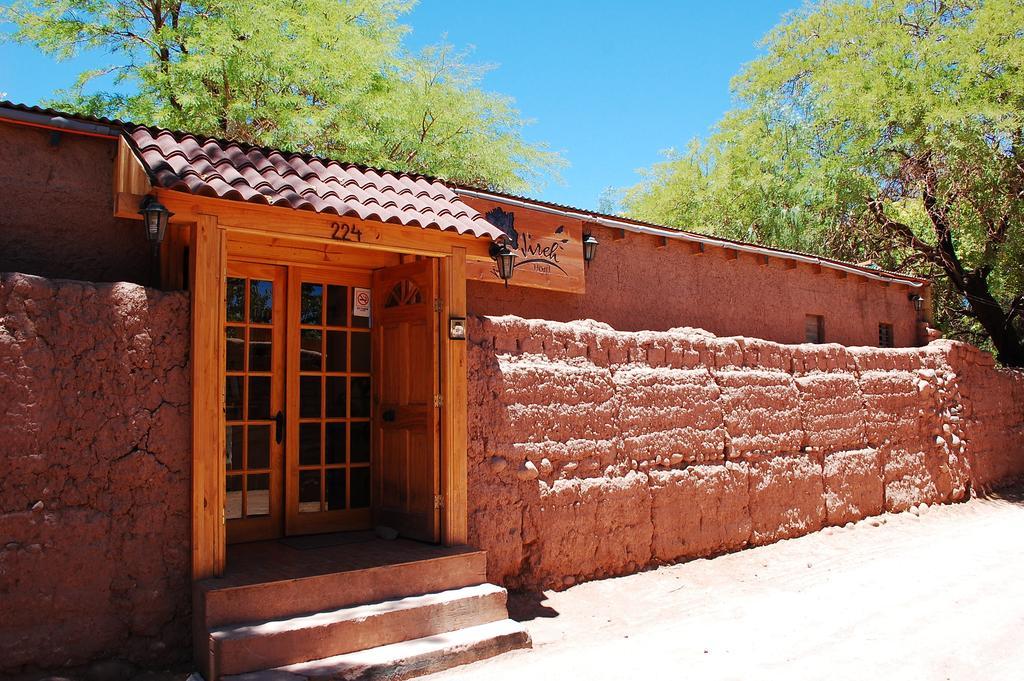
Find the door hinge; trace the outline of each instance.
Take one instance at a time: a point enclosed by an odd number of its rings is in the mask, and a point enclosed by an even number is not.
[[[436,394],[434,397],[434,406],[438,408],[442,407],[443,405],[443,396],[440,394]]]
[[[434,311],[436,312],[440,312],[443,308],[443,304],[441,299],[435,299],[434,302]]]
[[[434,509],[444,509],[444,495],[434,495]]]

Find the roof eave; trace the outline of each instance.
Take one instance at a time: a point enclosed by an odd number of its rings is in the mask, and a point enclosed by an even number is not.
[[[8,122],[61,132],[68,132],[90,136],[115,139],[123,135],[123,131],[121,125],[95,122],[61,115],[55,112],[50,112],[41,109],[33,110],[27,107],[20,107],[4,101],[0,107],[0,119]]]
[[[609,228],[724,248],[770,257],[792,260],[820,266],[887,283],[894,283],[914,288],[928,287],[929,283],[927,279],[864,267],[823,257],[726,239],[717,238],[686,231],[633,220],[625,220],[570,207],[559,207],[543,202],[493,192],[462,187],[453,187],[456,194],[505,203],[552,214],[579,219]]]

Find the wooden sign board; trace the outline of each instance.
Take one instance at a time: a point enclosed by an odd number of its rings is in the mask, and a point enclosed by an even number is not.
[[[488,221],[506,233],[509,246],[517,256],[513,276],[508,285],[577,293],[585,292],[585,278],[582,241],[583,222],[540,211],[490,204],[490,206],[474,205]],[[466,279],[502,283],[494,263],[485,261],[471,261],[466,264]]]

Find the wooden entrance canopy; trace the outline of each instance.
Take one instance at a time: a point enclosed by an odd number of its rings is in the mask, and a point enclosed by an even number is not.
[[[304,156],[152,128],[129,126],[121,139],[115,171],[114,204],[116,217],[139,219],[139,209],[145,196],[153,196],[173,213],[161,254],[161,280],[165,288],[188,288],[192,303],[191,335],[193,500],[192,563],[194,580],[222,574],[225,564],[225,427],[222,370],[225,361],[224,320],[228,257],[318,268],[358,266],[375,270],[428,256],[438,263],[437,307],[441,319],[465,317],[467,262],[489,262],[491,242],[505,236],[440,182],[418,176],[385,172]],[[440,395],[440,540],[448,546],[467,542],[466,379],[466,343],[438,333]]]

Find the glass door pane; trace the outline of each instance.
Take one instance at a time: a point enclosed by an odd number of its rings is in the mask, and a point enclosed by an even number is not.
[[[230,263],[226,289],[224,338],[225,342],[225,364],[223,368],[225,395],[225,517],[230,541],[246,541],[279,536],[282,530],[279,502],[281,448],[277,440],[277,422],[275,418],[283,400],[284,377],[281,371],[282,362],[274,360],[283,357],[283,294],[284,271],[278,267]]]
[[[370,278],[337,277],[327,274],[293,270],[292,304],[297,310],[290,316],[298,324],[297,347],[289,351],[289,365],[295,373],[296,425],[295,451],[290,455],[293,489],[289,491],[289,533],[322,532],[369,527],[370,483],[369,437],[370,427],[370,339],[369,320],[354,315],[353,294],[365,290]]]

